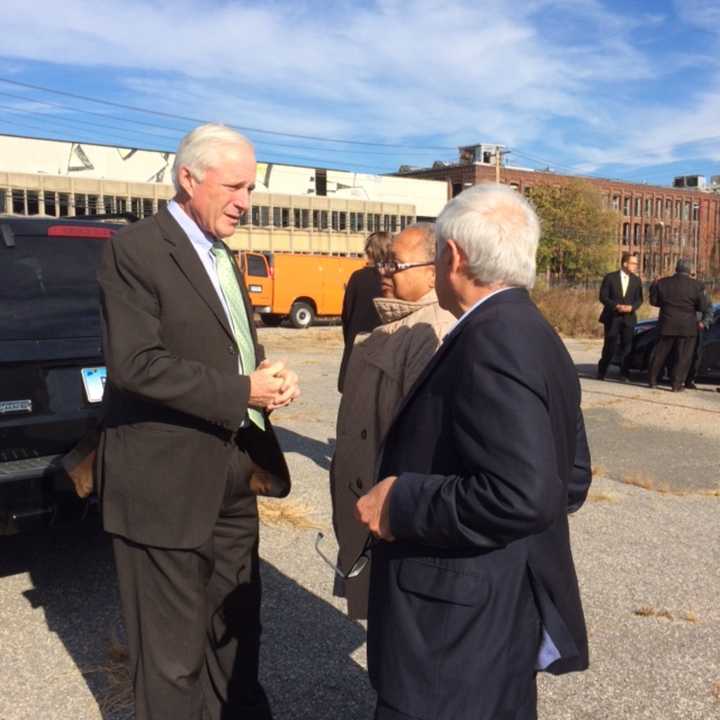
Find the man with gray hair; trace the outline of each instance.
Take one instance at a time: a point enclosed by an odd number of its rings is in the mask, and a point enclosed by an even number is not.
[[[448,204],[437,220],[436,290],[440,304],[459,319],[400,406],[380,453],[375,487],[357,502],[357,516],[374,537],[368,620],[368,664],[371,681],[378,694],[376,720],[530,720],[536,718],[536,672],[541,669],[557,674],[588,667],[587,636],[569,541],[568,514],[581,506],[591,485],[590,459],[580,407],[580,388],[574,365],[559,337],[531,301],[528,291],[534,281],[539,224],[533,209],[521,195],[505,186],[479,185],[466,190]]]
[[[105,529],[112,534],[135,700],[135,720],[271,719],[270,707],[258,679],[260,619],[257,494],[285,496],[291,487],[288,471],[267,414],[299,396],[297,376],[281,364],[265,361],[255,333],[252,311],[242,279],[223,239],[229,237],[248,208],[257,173],[253,145],[232,129],[219,125],[203,125],[182,138],[172,171],[177,196],[158,214],[128,227],[108,242],[99,274],[107,377],[104,424],[98,451],[98,483]]]

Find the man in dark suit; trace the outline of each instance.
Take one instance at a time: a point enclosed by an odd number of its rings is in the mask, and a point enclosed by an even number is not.
[[[598,297],[603,306],[599,320],[604,326],[604,341],[601,358],[598,364],[597,376],[598,380],[604,380],[608,369],[619,343],[620,349],[620,376],[623,383],[629,379],[627,361],[632,345],[634,330],[637,320],[636,312],[643,302],[643,294],[642,283],[637,275],[638,257],[625,251],[621,258],[621,268],[617,271],[609,273],[603,279]]]
[[[290,490],[289,474],[266,412],[290,403],[299,393],[296,375],[279,363],[263,362],[244,285],[224,243],[248,207],[256,170],[254,150],[246,139],[225,126],[202,125],[180,142],[172,174],[177,193],[167,208],[117,234],[108,244],[99,273],[104,327],[104,347],[108,371],[103,428],[98,449],[98,481],[105,529],[112,534],[135,698],[136,720],[218,720],[232,717],[268,720],[272,714],[257,676],[260,635],[260,592],[256,493],[284,497]]]
[[[671,372],[672,392],[679,392],[683,390],[692,359],[698,332],[698,313],[702,314],[706,312],[709,302],[702,283],[691,276],[692,268],[689,261],[681,259],[677,262],[675,275],[654,281],[650,289],[650,301],[652,305],[660,308],[659,318],[660,334],[649,368],[649,388],[656,387],[658,376],[670,353],[674,351],[675,357]]]
[[[341,316],[344,344],[344,348],[338,378],[338,389],[342,394],[347,366],[357,334],[369,333],[379,325],[381,321],[372,299],[382,296],[381,278],[376,266],[388,259],[392,238],[392,233],[379,231],[369,235],[365,245],[365,252],[368,259],[368,265],[353,272],[348,281],[344,296]]]
[[[358,517],[378,540],[373,546],[368,627],[368,664],[371,681],[379,696],[375,720],[528,720],[536,718],[536,670],[563,673],[588,667],[586,631],[570,546],[567,514],[581,507],[591,482],[590,459],[580,407],[580,387],[574,366],[563,344],[530,299],[527,288],[533,284],[540,223],[524,197],[506,186],[477,185],[451,200],[437,220],[436,290],[441,304],[459,319],[399,408],[380,454],[376,486],[357,502]]]

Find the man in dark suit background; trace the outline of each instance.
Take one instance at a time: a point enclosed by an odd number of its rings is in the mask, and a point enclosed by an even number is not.
[[[341,318],[344,343],[344,348],[338,378],[338,389],[342,394],[347,365],[357,335],[361,333],[369,333],[379,325],[381,321],[372,300],[382,295],[381,278],[376,266],[388,259],[392,238],[392,233],[380,231],[370,234],[366,240],[365,249],[368,265],[353,272],[348,281],[344,296]]]
[[[266,412],[290,403],[299,393],[296,374],[279,364],[263,361],[252,320],[252,310],[240,276],[222,239],[230,236],[248,207],[257,169],[252,144],[224,125],[204,125],[187,134],[180,143],[173,170],[176,198],[156,215],[127,228],[110,240],[99,272],[104,326],[104,348],[108,371],[103,428],[98,451],[98,481],[105,529],[112,534],[135,699],[136,720],[218,720],[232,717],[268,720],[272,714],[257,676],[260,635],[260,593],[256,494],[283,496],[290,490],[289,474]]]
[[[460,318],[400,406],[380,454],[376,485],[357,502],[358,517],[380,541],[373,545],[368,624],[368,664],[371,681],[378,694],[376,720],[530,720],[536,718],[536,669],[562,673],[588,667],[587,636],[569,541],[568,514],[582,506],[591,481],[590,460],[580,405],[580,388],[574,365],[562,342],[532,302],[527,291],[534,281],[539,229],[537,217],[523,196],[506,186],[478,185],[460,194],[447,205],[437,220],[436,288],[440,304]]]
[[[602,282],[598,298],[604,307],[598,321],[604,324],[604,341],[601,358],[598,364],[597,376],[598,380],[604,380],[608,369],[619,343],[620,349],[620,376],[623,383],[629,379],[627,361],[632,345],[634,330],[637,320],[636,312],[643,302],[643,294],[642,283],[637,275],[638,267],[638,257],[625,251],[621,257],[621,268],[606,275]]]
[[[654,281],[650,289],[650,301],[652,305],[660,308],[659,318],[660,334],[649,368],[649,388],[656,387],[658,376],[669,355],[674,351],[675,357],[671,372],[671,384],[673,392],[683,391],[696,343],[699,323],[698,315],[706,312],[709,302],[702,283],[691,276],[692,268],[690,261],[681,259],[677,262],[675,275]]]

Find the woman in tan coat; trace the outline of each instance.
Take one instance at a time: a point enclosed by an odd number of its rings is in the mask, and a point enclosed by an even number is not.
[[[409,227],[395,237],[392,246],[393,261],[380,265],[384,296],[374,301],[382,324],[363,340],[356,343],[350,356],[337,423],[337,443],[330,474],[334,527],[339,546],[338,567],[346,573],[360,554],[367,538],[367,530],[356,521],[354,514],[355,502],[375,483],[374,468],[378,451],[401,400],[421,373],[455,320],[451,314],[439,307],[434,289],[435,240],[431,223],[420,223]],[[336,577],[335,594],[347,597],[349,617],[358,619],[367,617],[367,598],[370,572],[367,566],[359,576],[349,579]]]

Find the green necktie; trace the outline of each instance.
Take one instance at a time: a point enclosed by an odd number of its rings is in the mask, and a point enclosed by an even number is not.
[[[234,269],[233,263],[225,246],[222,242],[217,241],[213,243],[212,252],[221,289],[230,314],[230,320],[234,336],[239,349],[244,374],[249,375],[256,369],[256,357],[245,305],[243,300]],[[254,408],[248,408],[249,419],[261,430],[265,430],[265,422],[262,412]]]

